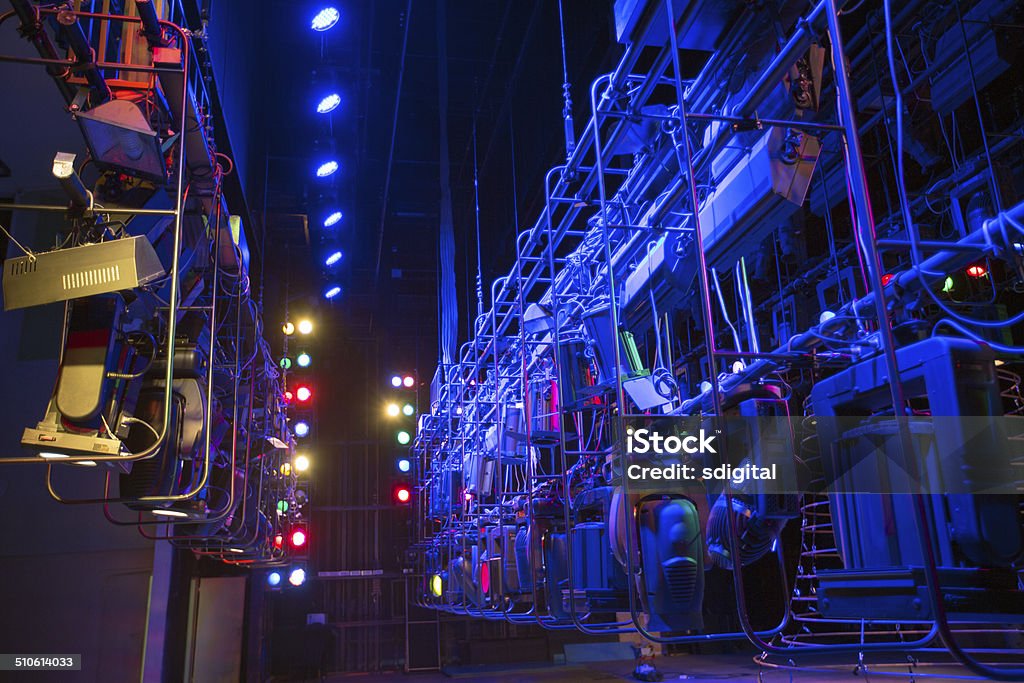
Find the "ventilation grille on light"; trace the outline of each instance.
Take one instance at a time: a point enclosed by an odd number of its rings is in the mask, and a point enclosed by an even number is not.
[[[106,267],[97,268],[66,274],[62,276],[63,289],[66,291],[118,282],[121,276],[120,265],[114,265]]]
[[[10,263],[10,268],[9,272],[12,277],[31,273],[36,271],[37,267],[35,260],[29,260],[12,260]]]
[[[695,561],[688,557],[675,557],[664,562],[662,566],[665,580],[670,595],[673,601],[684,604],[690,602],[694,596],[696,590],[698,569]]]

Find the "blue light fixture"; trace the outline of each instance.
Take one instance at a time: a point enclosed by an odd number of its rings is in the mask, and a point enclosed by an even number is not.
[[[325,265],[329,267],[335,265],[341,260],[343,255],[341,251],[333,251],[325,260]]]
[[[303,368],[309,367],[311,363],[311,356],[306,352],[302,352],[297,356],[296,361],[299,366]]]
[[[327,7],[320,10],[313,18],[311,24],[311,28],[316,31],[321,32],[328,30],[337,24],[340,19],[340,12],[335,7]]]
[[[317,113],[322,114],[326,114],[335,110],[341,104],[341,96],[337,93],[331,93],[323,98],[319,103],[316,108]]]
[[[331,285],[324,293],[325,299],[333,299],[342,293],[342,289],[339,285]]]
[[[407,459],[403,458],[398,461],[398,468],[401,472],[405,473],[409,472],[411,468],[411,462]]]
[[[267,579],[267,583],[272,587],[276,587],[281,583],[282,577],[280,573],[276,571],[273,571],[268,574]]]
[[[304,421],[300,421],[295,424],[294,429],[295,435],[300,438],[308,436],[310,429],[309,424]]]
[[[316,173],[317,177],[322,178],[328,177],[335,173],[339,169],[339,165],[337,161],[331,160],[320,165],[317,169]]]
[[[343,215],[341,211],[335,211],[326,217],[323,223],[324,227],[331,227],[335,225],[342,219]]]

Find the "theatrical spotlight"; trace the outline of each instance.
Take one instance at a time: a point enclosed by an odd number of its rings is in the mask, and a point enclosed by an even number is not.
[[[137,104],[123,99],[115,99],[76,115],[89,148],[92,160],[101,168],[111,168],[128,174],[162,183],[166,181],[166,168],[159,138],[151,128],[146,116]]]
[[[312,397],[312,391],[309,387],[304,385],[301,385],[296,388],[295,396],[296,400],[300,403],[306,403],[310,401]]]
[[[334,211],[327,216],[323,222],[323,226],[327,228],[333,227],[335,225],[340,222],[343,217],[342,212],[338,211]]]
[[[312,29],[319,32],[327,31],[336,25],[340,19],[340,14],[339,10],[333,7],[326,7],[318,12],[313,18],[311,24]]]
[[[340,295],[342,291],[341,287],[337,285],[332,285],[327,288],[324,293],[324,297],[329,300],[333,299]]]
[[[296,329],[294,324],[290,322],[287,322],[282,325],[282,331],[285,336],[291,336],[295,333]]]
[[[415,412],[415,407],[411,404],[405,404],[402,408],[402,413],[406,416],[413,416]]]
[[[402,385],[406,388],[410,388],[414,387],[415,383],[414,377],[408,375],[402,378]]]
[[[398,375],[394,375],[391,379],[391,385],[396,388],[402,387],[402,377]]]
[[[298,587],[304,584],[307,578],[305,569],[301,568],[294,568],[289,575],[289,583],[293,586]]]
[[[339,169],[339,165],[337,161],[331,160],[321,164],[316,171],[317,178],[325,178],[331,176]]]
[[[276,571],[273,571],[268,574],[267,579],[268,586],[275,587],[281,583],[282,577],[280,573]]]
[[[92,205],[92,195],[85,187],[74,166],[76,155],[72,153],[58,152],[53,161],[52,173],[57,179],[70,200],[73,207],[79,211],[83,211]]]
[[[296,436],[302,438],[308,436],[310,432],[310,427],[308,423],[304,421],[300,421],[295,424],[294,428],[294,432]]]
[[[319,103],[316,108],[317,113],[326,114],[335,110],[341,104],[341,96],[337,93],[331,93],[323,98]]]
[[[408,473],[411,468],[411,463],[407,458],[403,458],[398,461],[398,469],[403,473]]]
[[[337,264],[341,260],[343,255],[341,251],[335,251],[329,254],[325,260],[325,266],[329,267]]]
[[[300,455],[295,458],[294,463],[294,469],[298,472],[304,472],[308,470],[310,466],[310,460],[308,456],[304,455]]]
[[[307,543],[307,533],[302,529],[297,529],[290,535],[290,542],[293,548],[301,548]]]
[[[399,415],[400,411],[398,404],[394,403],[389,403],[386,407],[386,414],[390,417],[396,417]]]
[[[313,329],[313,323],[308,319],[303,319],[298,323],[297,330],[301,335],[308,335],[312,333]]]
[[[411,435],[406,430],[400,430],[396,435],[397,442],[401,445],[408,445],[411,440]]]
[[[301,352],[297,357],[296,361],[299,367],[305,368],[310,366],[311,362],[311,356],[306,352]]]

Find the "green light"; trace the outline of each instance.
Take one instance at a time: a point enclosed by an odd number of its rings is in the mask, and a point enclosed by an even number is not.
[[[398,432],[396,436],[398,443],[402,445],[406,445],[410,443],[411,439],[411,435],[406,431],[403,430]]]
[[[282,369],[287,370],[292,367],[292,358],[285,356],[280,359],[279,365]]]
[[[285,500],[279,500],[277,503],[277,509],[280,514],[283,514],[287,512],[289,508],[289,503]]]
[[[402,409],[403,414],[407,416],[411,416],[415,414],[415,409],[413,405],[409,404],[405,404]]]
[[[952,276],[947,276],[944,283],[942,290],[944,293],[948,293],[954,290],[954,281]]]

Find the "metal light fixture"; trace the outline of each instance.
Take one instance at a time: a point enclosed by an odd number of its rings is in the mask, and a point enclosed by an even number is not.
[[[78,113],[77,118],[95,163],[101,167],[113,168],[131,175],[159,182],[166,181],[166,169],[159,139],[141,110],[137,105],[126,100],[112,100],[90,110]]]

